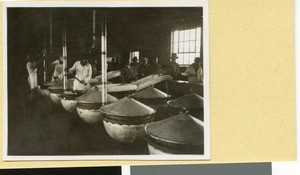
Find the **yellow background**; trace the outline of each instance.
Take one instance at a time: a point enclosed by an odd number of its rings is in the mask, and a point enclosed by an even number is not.
[[[287,161],[296,159],[296,117],[294,36],[294,0],[209,0],[209,12],[210,88],[211,138],[211,161],[205,161],[36,161],[6,162],[0,161],[0,168],[24,167],[104,166],[111,165],[164,164],[222,163],[227,162],[240,162]],[[3,94],[3,89],[1,89],[1,99]],[[2,123],[0,129],[3,130]]]

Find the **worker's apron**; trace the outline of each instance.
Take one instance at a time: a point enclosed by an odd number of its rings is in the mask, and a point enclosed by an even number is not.
[[[35,69],[34,72],[29,73],[28,79],[28,83],[29,83],[31,89],[33,89],[37,88],[38,84],[37,86],[37,69]]]
[[[75,91],[76,90],[80,91],[84,91],[88,89],[88,87],[82,84],[76,79],[75,78],[73,85],[73,90]]]

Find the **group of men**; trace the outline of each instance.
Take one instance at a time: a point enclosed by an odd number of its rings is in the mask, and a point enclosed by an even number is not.
[[[158,58],[154,58],[154,62],[153,60],[150,64],[148,58],[144,57],[143,59],[142,57],[139,63],[137,57],[133,57],[132,60],[132,61],[129,65],[129,60],[124,60],[124,66],[122,66],[120,70],[121,72],[122,83],[129,83],[136,80],[147,76],[153,74],[162,74],[163,72],[162,68],[158,61]]]
[[[129,60],[124,60],[124,66],[121,66],[120,70],[123,81],[123,82],[128,83],[144,77],[151,74],[157,74],[161,75],[163,74],[172,76],[174,80],[178,80],[182,78],[183,77],[188,77],[188,81],[191,83],[203,83],[203,65],[202,61],[199,56],[195,58],[194,63],[187,67],[185,71],[183,72],[180,71],[180,67],[178,63],[176,62],[177,58],[177,54],[173,53],[170,59],[170,62],[162,67],[159,63],[158,58],[153,59],[151,64],[147,58],[141,58],[141,59],[139,63],[137,57],[133,57],[131,64],[129,64]]]
[[[183,73],[181,73],[179,65],[176,61],[177,57],[178,58],[176,54],[172,54],[169,64],[165,65],[163,69],[159,63],[158,58],[154,58],[151,65],[148,59],[144,57],[138,61],[137,57],[132,58],[131,64],[128,59],[124,59],[119,65],[113,62],[108,65],[109,69],[114,70],[120,70],[121,74],[121,78],[123,83],[129,83],[137,80],[151,74],[157,74],[161,75],[164,74],[171,75],[175,81],[183,76],[188,76],[189,82],[194,83],[203,83],[203,74],[202,61],[199,57],[195,58],[195,62],[188,67]],[[89,58],[83,57],[78,61],[75,62],[73,66],[69,69],[64,70],[63,65],[63,56],[51,63],[54,65],[54,71],[52,75],[52,81],[57,82],[62,82],[65,73],[75,75],[73,90],[84,90],[87,83],[92,78],[93,72],[93,67],[89,62]],[[33,56],[29,55],[27,58],[27,65],[26,65],[29,76],[28,75],[28,80],[31,90],[34,91],[38,86],[38,82],[37,69],[43,60]]]
[[[184,72],[181,72],[178,64],[176,61],[178,57],[177,58],[177,54],[173,53],[171,57],[171,64],[170,62],[171,74],[169,75],[172,75],[173,79],[177,80],[182,78],[183,77],[188,77],[188,82],[191,83],[203,83],[203,72],[204,74],[203,67],[203,61],[200,57],[196,57],[194,60],[194,64],[193,62],[189,67],[188,66]]]
[[[60,57],[60,58],[52,62],[51,65],[55,67],[53,72],[51,81],[56,82],[54,83],[59,83],[63,81],[64,73],[71,74],[75,74],[74,86],[73,90],[80,90],[84,89],[85,86],[92,77],[92,67],[91,65],[86,58],[82,58],[80,61],[76,61],[73,66],[69,69],[64,70],[63,65],[63,57]],[[43,85],[37,80],[42,76],[38,76],[38,70],[43,70],[43,69],[40,65],[44,59],[42,59],[32,55],[28,55],[27,58],[27,62],[26,66],[29,76],[28,75],[28,80],[32,93],[37,89],[39,85]]]

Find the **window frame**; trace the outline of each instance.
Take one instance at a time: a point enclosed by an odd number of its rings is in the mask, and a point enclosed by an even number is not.
[[[171,32],[171,54],[176,53],[179,58],[175,61],[182,67],[187,67],[193,63],[195,57],[200,57],[201,53],[201,37],[202,27],[200,26],[196,26],[192,28],[179,29],[173,30]],[[191,32],[194,32],[194,36],[192,39],[191,35]],[[189,36],[185,36],[187,32]],[[191,46],[194,47],[191,51]],[[186,49],[187,44],[188,45],[188,49]],[[182,55],[184,56],[182,58],[181,54]]]

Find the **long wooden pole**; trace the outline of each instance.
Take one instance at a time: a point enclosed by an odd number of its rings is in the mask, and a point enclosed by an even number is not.
[[[107,103],[107,27],[106,16],[106,12],[105,9],[102,13],[101,37],[101,63],[102,83],[102,103],[105,104]]]
[[[66,19],[65,17],[65,21],[63,33],[63,66],[64,74],[63,85],[63,89],[66,90],[67,88],[67,42],[66,27]]]
[[[93,10],[93,34],[97,33],[96,32],[96,10]]]
[[[203,44],[203,39],[204,41],[203,34],[203,13],[202,15],[201,26],[200,30],[201,28],[201,35],[200,46],[201,44],[200,49],[200,57],[203,61],[203,47],[204,49]]]
[[[44,36],[43,50],[43,59],[44,57],[43,64],[43,70],[44,68],[43,77],[43,81],[46,82],[47,80],[47,72],[46,61],[45,56],[46,58],[46,41]]]
[[[52,11],[50,8],[49,21],[49,30],[50,28],[49,34],[49,38],[50,36],[49,41],[49,51],[52,55],[52,46],[53,48],[52,43],[53,45],[52,40]]]

